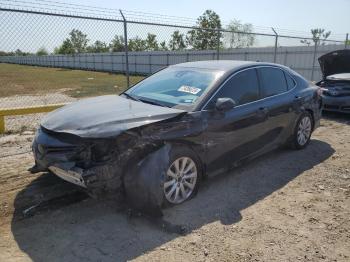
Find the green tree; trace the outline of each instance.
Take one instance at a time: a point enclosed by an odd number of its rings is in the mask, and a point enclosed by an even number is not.
[[[331,31],[329,31],[325,32],[325,29],[317,28],[319,29],[311,29],[312,38],[314,43],[318,43],[322,45],[325,45],[326,43],[326,39],[331,35]]]
[[[115,35],[115,36],[111,43],[110,44],[110,48],[111,52],[121,52],[125,50],[125,48],[124,37],[120,35]]]
[[[146,49],[148,51],[155,51],[159,50],[159,46],[157,40],[156,41],[156,36],[155,34],[151,34],[149,32],[145,41]]]
[[[73,29],[69,34],[69,38],[65,39],[61,46],[57,48],[55,48],[55,53],[58,54],[68,54],[81,53],[86,52],[88,44],[88,42],[87,35],[76,29]]]
[[[304,44],[308,46],[312,45],[311,44],[311,40],[310,42],[308,39],[304,39],[300,40],[300,43]]]
[[[184,34],[181,34],[177,29],[176,32],[175,30],[171,36],[171,40],[169,42],[169,49],[174,51],[175,50],[182,50],[186,48],[185,38]]]
[[[160,42],[159,46],[159,50],[163,51],[167,51],[168,49],[167,45],[165,41],[161,41],[163,42]]]
[[[80,30],[74,29],[70,32],[70,40],[75,51],[75,53],[82,53],[86,51],[87,45],[89,40],[87,39],[87,35],[82,33]]]
[[[203,15],[198,18],[196,25],[198,28],[190,30],[187,34],[186,38],[188,45],[196,49],[202,50],[209,49],[216,49],[219,43],[220,47],[222,44],[221,40],[222,34],[219,30],[221,27],[221,23],[220,18],[218,14],[211,10],[206,10]]]
[[[315,43],[313,44],[324,45],[326,44],[326,39],[331,35],[331,31],[327,31],[326,33],[325,29],[319,28],[315,28],[317,29],[311,29],[312,39],[312,41]],[[300,41],[300,42],[309,46],[311,45],[311,41],[307,40],[309,39],[304,39]]]
[[[15,51],[13,55],[18,56],[24,56],[33,55],[31,53],[27,52],[23,52],[22,50],[19,49],[15,50]]]
[[[14,52],[10,52],[0,51],[0,56],[13,56],[16,54]]]
[[[137,36],[134,38],[129,39],[128,44],[128,49],[131,51],[145,51],[147,47],[146,41],[142,39]]]
[[[46,47],[41,47],[41,49],[40,47],[36,53],[37,56],[43,56],[48,55],[48,51],[44,48]]]
[[[54,53],[57,54],[74,54],[75,52],[75,50],[70,40],[71,39],[67,39],[63,41],[62,45],[54,49]]]
[[[109,49],[108,45],[104,42],[97,40],[92,46],[89,46],[87,47],[87,51],[93,53],[101,53],[108,52],[109,50]]]
[[[253,32],[253,28],[252,24],[246,23],[242,24],[240,20],[233,19],[229,24],[226,29],[233,32],[225,32],[224,35],[224,41],[228,48],[241,48],[253,46],[252,45],[256,42],[255,35],[251,34],[249,34]]]

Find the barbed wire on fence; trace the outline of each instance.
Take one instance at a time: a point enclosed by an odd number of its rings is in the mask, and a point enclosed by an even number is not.
[[[122,16],[120,14],[120,9],[101,7],[83,4],[78,4],[52,0],[0,0],[1,7],[4,8],[14,9],[28,11],[40,11],[49,12],[57,14],[69,14],[73,15],[78,14],[81,16],[88,16],[102,18],[108,18],[122,20]],[[160,24],[174,24],[174,20],[176,21],[175,25],[193,27],[197,20],[193,18],[189,17],[167,15],[140,11],[122,10],[124,16],[128,21],[141,22],[148,22]],[[274,27],[278,34],[291,37],[308,38],[309,32],[297,30],[285,29],[277,27]],[[254,33],[259,34],[273,34],[270,27],[253,25]],[[345,34],[333,33],[334,39],[332,40],[340,41],[344,39]],[[223,20],[222,24],[227,26],[229,22]],[[222,29],[226,28],[224,25]]]

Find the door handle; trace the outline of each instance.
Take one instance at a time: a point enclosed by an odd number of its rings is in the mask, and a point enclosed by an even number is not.
[[[294,101],[298,102],[302,100],[304,98],[301,96],[295,96]]]
[[[262,107],[260,108],[259,108],[258,112],[261,114],[267,114],[269,111],[267,107]]]
[[[256,113],[257,117],[260,119],[267,119],[268,117],[268,112],[269,112],[268,108],[264,107],[262,107],[258,109]]]

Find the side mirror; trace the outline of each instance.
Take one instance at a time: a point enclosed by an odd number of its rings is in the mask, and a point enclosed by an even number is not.
[[[233,99],[226,97],[222,98],[218,98],[216,102],[215,106],[218,111],[227,111],[235,107],[236,105],[236,103]]]

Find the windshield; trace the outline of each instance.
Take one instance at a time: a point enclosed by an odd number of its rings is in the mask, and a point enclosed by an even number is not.
[[[164,106],[172,107],[178,105],[192,106],[209,88],[222,73],[221,71],[216,71],[204,69],[180,67],[172,66],[156,73],[137,84],[126,92],[127,95],[144,102],[148,102]]]

